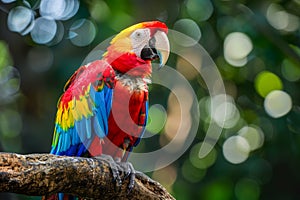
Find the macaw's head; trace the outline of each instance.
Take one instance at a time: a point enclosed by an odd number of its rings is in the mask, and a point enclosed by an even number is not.
[[[169,55],[169,50],[170,48],[168,39],[166,34],[168,30],[167,26],[163,23],[158,21],[152,21],[150,22],[144,22],[136,24],[130,27],[125,29],[118,34],[113,38],[107,51],[104,55],[104,59],[111,64],[114,69],[122,73],[134,76],[139,76],[143,77],[151,74],[151,61],[155,60],[159,60],[161,68],[166,63]]]

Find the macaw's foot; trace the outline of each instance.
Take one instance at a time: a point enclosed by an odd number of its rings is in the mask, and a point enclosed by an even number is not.
[[[119,191],[120,190],[124,180],[128,178],[129,178],[129,183],[127,189],[129,194],[132,189],[133,189],[135,182],[135,176],[136,172],[132,164],[128,162],[122,162],[116,161],[109,155],[101,154],[103,155],[100,156],[102,160],[103,158],[109,163],[111,171],[113,176],[113,180],[115,183],[115,187],[116,191]],[[121,179],[120,172],[124,174],[123,179]]]
[[[127,189],[127,190],[129,194],[133,188],[135,184],[135,176],[136,172],[133,166],[130,162],[117,162],[121,168],[122,170],[125,174],[123,181],[124,180],[128,178],[129,178],[129,183]]]

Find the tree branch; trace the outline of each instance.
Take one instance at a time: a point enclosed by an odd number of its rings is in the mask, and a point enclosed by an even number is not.
[[[141,172],[136,173],[135,186],[128,195],[127,189],[128,183],[128,179],[124,180],[124,183],[118,191],[115,188],[109,163],[106,159],[100,157],[94,158],[69,157],[65,156],[57,156],[49,154],[39,154],[21,155],[13,153],[0,153],[0,192],[10,192],[22,194],[38,196],[54,194],[59,192],[71,194],[81,197],[100,199],[145,199],[149,200],[164,199],[174,199],[160,184],[152,180]],[[123,179],[125,175],[120,172]]]

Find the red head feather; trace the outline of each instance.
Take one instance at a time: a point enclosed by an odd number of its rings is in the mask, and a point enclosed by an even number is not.
[[[151,32],[151,36],[153,36],[156,31],[159,30],[160,30],[166,33],[167,35],[168,31],[168,27],[162,22],[158,21],[151,21],[147,22],[143,22],[140,24],[142,24],[144,28],[150,28]]]

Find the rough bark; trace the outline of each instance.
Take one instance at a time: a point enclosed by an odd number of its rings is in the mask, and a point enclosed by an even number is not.
[[[105,159],[100,157],[96,158],[86,158],[76,157],[58,156],[47,154],[39,154],[21,155],[13,153],[0,153],[0,192],[10,192],[22,194],[38,196],[47,195],[60,192],[71,194],[81,197],[99,199],[145,199],[149,200],[160,199],[174,199],[161,185],[140,172],[136,174],[135,185],[129,195],[127,191],[128,182],[128,178],[124,180],[123,184],[118,190],[113,180],[109,162]],[[123,179],[125,174],[120,173]]]

